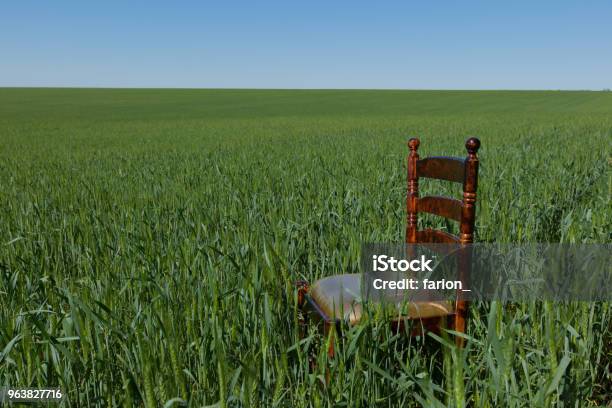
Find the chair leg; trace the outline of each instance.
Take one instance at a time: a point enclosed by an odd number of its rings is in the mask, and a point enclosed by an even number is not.
[[[306,303],[306,296],[309,290],[309,284],[306,280],[295,281],[295,285],[297,289],[297,295],[298,319],[299,330],[298,334],[300,339],[304,339],[308,332],[308,315],[305,309]],[[309,354],[307,357],[308,359],[310,370],[313,371],[316,369],[316,362],[313,355]]]
[[[327,353],[329,358],[333,358],[335,355],[334,343],[335,337],[335,323],[331,322],[325,322],[324,325],[324,333],[326,340],[328,343]]]
[[[299,336],[300,338],[304,338],[307,330],[307,318],[305,313],[304,308],[306,301],[306,296],[308,292],[309,286],[308,281],[298,281],[294,284],[297,288],[297,304],[299,315],[298,313]]]
[[[454,320],[454,330],[461,333],[466,333],[466,329],[467,309],[460,308],[456,312]],[[455,336],[455,343],[457,347],[462,348],[465,346],[465,339],[459,336]]]
[[[294,283],[297,288],[298,304],[299,309],[303,307],[305,303],[305,297],[308,292],[309,288],[309,284],[307,281],[301,280]]]
[[[334,344],[336,333],[336,324],[333,322],[327,322],[327,320],[324,324],[324,336],[327,343],[327,355],[329,359],[333,359],[335,355],[335,351]],[[326,384],[328,387],[331,382],[331,370],[329,366],[326,366],[325,373],[325,378]]]

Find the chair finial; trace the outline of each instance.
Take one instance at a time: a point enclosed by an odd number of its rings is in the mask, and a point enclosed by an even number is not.
[[[408,142],[409,149],[412,151],[416,151],[418,148],[420,144],[420,140],[417,138],[410,138]]]
[[[471,137],[466,141],[465,146],[467,150],[470,155],[475,155],[480,147],[480,143],[481,144],[479,139],[474,137]]]

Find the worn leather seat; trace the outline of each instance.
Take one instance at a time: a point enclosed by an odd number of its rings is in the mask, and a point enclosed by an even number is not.
[[[362,319],[364,300],[362,282],[362,274],[344,274],[327,277],[316,281],[310,290],[310,296],[318,308],[330,319],[343,319],[354,325]],[[406,291],[378,291],[367,297],[367,301],[375,305],[383,305],[391,312],[405,319],[424,319],[452,315],[454,311],[454,302],[448,301],[421,301],[411,302],[406,300]]]

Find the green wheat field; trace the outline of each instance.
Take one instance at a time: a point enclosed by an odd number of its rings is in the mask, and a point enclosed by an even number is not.
[[[383,320],[346,329],[333,359],[326,357],[323,335],[314,326],[300,338],[294,281],[359,271],[360,247],[365,242],[402,242],[405,225],[407,139],[421,137],[421,155],[465,155],[464,140],[473,135],[482,140],[477,227],[477,242],[521,242],[612,243],[612,92],[435,91],[0,89],[0,387],[60,387],[65,395],[62,406],[114,406],[323,407],[446,407],[580,407],[612,404],[612,309],[610,303],[478,303],[471,306],[466,349],[454,349],[451,339],[429,335],[413,338],[395,334]],[[459,193],[459,188],[422,182],[422,192]],[[422,226],[457,227],[429,217]]]

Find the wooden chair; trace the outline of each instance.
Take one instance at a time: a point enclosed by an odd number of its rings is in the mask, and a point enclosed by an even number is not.
[[[409,153],[407,167],[408,177],[406,243],[410,244],[423,243],[433,243],[466,245],[472,243],[474,238],[475,209],[478,173],[478,162],[477,153],[481,142],[476,138],[469,138],[465,144],[468,154],[465,159],[450,157],[431,157],[420,159],[418,153],[419,139],[413,138],[408,141]],[[362,304],[355,302],[361,292],[361,274],[345,274],[327,277],[319,280],[310,287],[307,282],[298,282],[298,305],[303,311],[302,316],[312,316],[323,321],[326,335],[334,329],[339,332],[343,319],[351,325],[358,324],[362,316]],[[401,318],[393,320],[396,326],[403,327],[406,321],[417,321],[422,324],[414,326],[413,334],[421,334],[423,329],[437,331],[443,326],[451,328],[458,332],[465,333],[468,308],[468,303],[458,290],[456,301],[411,302],[405,310]],[[419,197],[419,178],[428,178],[463,183],[463,199],[459,200],[451,198],[436,196]],[[431,213],[460,223],[460,235],[456,236],[444,231],[431,229],[418,230],[418,212]],[[469,278],[469,261],[460,266],[460,272]],[[455,336],[457,346],[464,346],[463,337]],[[328,355],[334,356],[333,342],[329,341]]]

